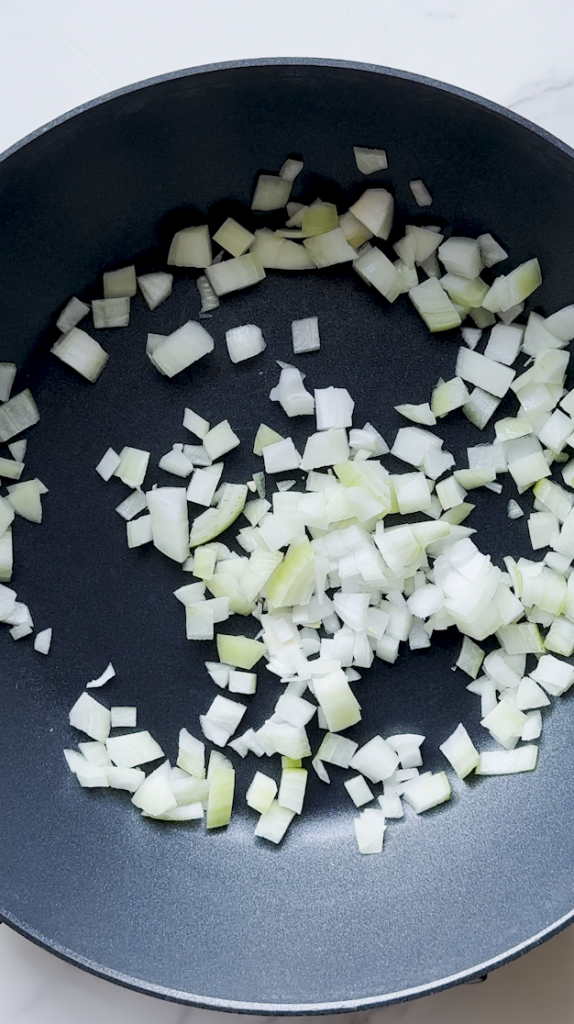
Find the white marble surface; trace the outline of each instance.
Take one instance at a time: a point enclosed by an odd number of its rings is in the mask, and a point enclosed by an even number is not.
[[[386,0],[364,0],[360,6],[347,0],[292,0],[286,5],[263,0],[221,0],[217,3],[173,0],[163,4],[149,0],[0,0],[0,151],[46,121],[88,99],[131,82],[174,69],[216,61],[257,56],[318,56],[353,59],[411,70],[467,88],[518,111],[574,145],[574,7],[565,0],[481,0],[415,0],[400,4]],[[64,963],[1,926],[0,931],[0,1021],[5,1024],[147,1024],[214,1024],[223,1015],[163,1003],[113,986]],[[477,1024],[521,1020],[521,1024],[574,1022],[574,930],[570,929],[520,960],[492,974],[483,985],[465,986],[399,1007],[353,1015],[354,1020],[376,1024],[400,1020],[408,1024]]]

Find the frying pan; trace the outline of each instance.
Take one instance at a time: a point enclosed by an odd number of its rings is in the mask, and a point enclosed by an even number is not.
[[[355,423],[371,420],[391,440],[399,424],[394,403],[425,401],[436,378],[453,376],[457,333],[431,338],[406,300],[388,306],[340,267],[310,275],[271,274],[261,287],[228,297],[207,324],[216,341],[214,353],[171,381],[159,377],[145,357],[146,332],[167,333],[199,312],[199,296],[187,272],[178,276],[173,296],[153,314],[137,299],[129,329],[98,333],[111,361],[95,388],[45,354],[55,338],[54,315],[73,293],[88,299],[99,295],[101,270],[135,259],[138,272],[162,268],[173,230],[208,218],[214,231],[231,211],[253,226],[248,204],[257,171],[276,171],[289,153],[302,155],[306,164],[295,194],[336,201],[343,210],[369,182],[393,188],[397,202],[396,236],[407,218],[473,235],[489,230],[509,249],[511,266],[537,254],[545,280],[532,305],[547,314],[572,299],[571,270],[574,258],[573,154],[567,147],[517,116],[457,89],[388,69],[341,62],[298,59],[249,61],[178,72],[89,103],[6,152],[0,164],[1,354],[22,366],[19,383],[33,388],[43,420],[29,435],[28,471],[48,484],[43,525],[17,522],[15,589],[31,605],[37,628],[54,627],[50,657],[36,655],[27,641],[2,640],[0,747],[0,914],[6,923],[59,956],[112,981],[156,996],[205,1007],[272,1014],[343,1011],[404,1000],[474,978],[533,947],[569,923],[574,913],[572,701],[567,697],[545,715],[538,770],[527,776],[454,782],[451,805],[389,824],[381,857],[358,856],[343,771],[333,769],[330,787],[311,779],[306,809],[278,848],[253,837],[254,817],[242,800],[254,766],[239,760],[236,808],[230,827],[211,834],[192,823],[176,827],[141,819],[121,792],[82,791],[63,764],[62,749],[75,743],[66,714],[86,683],[113,660],[118,676],[101,695],[106,703],[137,704],[140,719],[173,759],[180,726],[199,732],[197,718],[214,696],[202,662],[215,656],[214,644],[188,644],[172,592],[183,580],[179,568],[150,549],[126,550],[123,521],[112,511],[126,491],[118,480],[104,485],[92,469],[109,444],[149,448],[152,466],[181,434],[181,413],[187,404],[214,422],[227,416],[244,444],[227,458],[226,479],[241,480],[254,469],[250,442],[260,419],[301,443],[306,429],[266,400],[278,374],[275,358],[290,358],[290,320],[318,314],[323,348],[299,360],[312,386],[345,385],[356,400]],[[476,702],[460,673],[450,672],[459,640],[448,631],[427,652],[403,653],[394,667],[377,662],[356,686],[364,720],[350,732],[361,743],[376,732],[423,731],[426,768],[444,768],[437,746],[461,720],[484,748]],[[507,492],[481,494],[472,518],[482,548],[494,556],[528,550],[526,526],[506,520]],[[223,341],[226,328],[251,321],[260,325],[269,344],[265,356],[231,370]],[[353,161],[353,144],[386,147],[391,165],[382,177],[362,180]],[[440,425],[446,446],[464,466],[465,447],[481,438],[460,414]],[[263,671],[244,723],[257,726],[272,710],[281,686]],[[436,199],[426,216],[413,204],[407,181],[421,176]],[[149,482],[160,482],[161,471],[151,468]]]

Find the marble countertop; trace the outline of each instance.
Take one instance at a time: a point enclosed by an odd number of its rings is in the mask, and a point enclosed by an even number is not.
[[[163,5],[147,0],[0,0],[0,151],[40,125],[84,101],[127,84],[174,69],[223,60],[265,56],[316,56],[351,59],[410,70],[455,84],[516,110],[574,146],[574,57],[571,44],[574,9],[562,0],[546,0],[543,9],[533,0],[413,0],[403,5],[384,0],[363,0],[361,7],[346,0],[291,0],[287,6],[263,0],[219,0],[218,5],[175,0]],[[227,1024],[234,1016],[176,1006],[133,993],[93,977],[39,949],[5,927],[0,927],[0,1020],[5,1024],[92,1024],[210,1024]],[[350,1015],[361,1024],[383,1024],[400,1020],[406,1024],[454,1024],[464,1018],[466,1024],[512,1020],[533,1024],[542,1018],[563,1024],[574,1020],[574,929],[568,929],[545,945],[491,975],[484,984],[468,985],[404,1005]]]

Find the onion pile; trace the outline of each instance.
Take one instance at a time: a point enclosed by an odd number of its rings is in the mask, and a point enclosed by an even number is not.
[[[510,258],[493,236],[460,237],[435,226],[407,224],[403,237],[389,245],[394,218],[394,197],[384,187],[370,188],[342,215],[331,202],[293,203],[291,193],[303,163],[290,157],[277,175],[260,174],[252,201],[253,212],[286,211],[285,228],[248,228],[229,217],[212,236],[207,225],[182,228],[171,240],[168,266],[197,269],[202,319],[209,318],[227,293],[261,284],[272,269],[310,272],[344,263],[391,304],[405,294],[430,331],[462,330],[450,381],[439,380],[425,403],[394,407],[411,424],[400,428],[390,447],[373,424],[353,422],[355,402],[345,387],[314,388],[299,366],[282,363],[268,400],[279,403],[286,417],[283,435],[261,422],[253,441],[254,475],[240,484],[225,481],[225,462],[242,441],[227,419],[212,424],[193,409],[184,409],[181,421],[195,443],[175,442],[157,466],[180,482],[145,488],[151,453],[128,446],[105,452],[96,469],[104,482],[118,476],[130,490],[116,510],[125,520],[128,547],[150,544],[195,578],[175,590],[188,640],[216,640],[218,660],[204,663],[218,691],[209,707],[198,709],[198,735],[181,730],[175,767],[147,730],[111,736],[113,728],[136,728],[136,708],[106,707],[85,691],[70,710],[70,724],[90,738],[64,756],[82,786],[126,789],[141,814],[170,822],[203,819],[210,829],[230,822],[236,774],[230,757],[281,758],[281,782],[256,769],[245,800],[259,817],[254,834],[277,844],[304,806],[309,764],[323,784],[329,784],[328,764],[351,772],[343,786],[360,815],[353,820],[360,853],[380,853],[387,821],[403,816],[403,800],[418,814],[451,799],[450,770],[460,778],[531,771],[536,765],[543,710],[574,683],[574,670],[567,660],[574,652],[574,462],[565,451],[574,448],[574,393],[564,389],[574,325],[574,306],[517,322],[543,278],[536,258],[486,280],[483,272]],[[362,746],[343,734],[363,719],[355,684],[376,658],[392,666],[405,643],[412,651],[430,647],[433,634],[455,626],[463,637],[455,667],[471,678],[467,688],[480,698],[480,722],[497,747],[478,751],[462,723],[440,744],[445,771],[422,772],[424,734],[375,735]],[[168,271],[137,276],[132,264],[103,274],[103,297],[87,305],[74,296],[59,316],[54,356],[94,383],[108,364],[108,353],[79,324],[91,311],[94,329],[127,326],[137,286],[152,311],[170,297],[174,278]],[[508,518],[520,518],[527,495],[534,497],[528,525],[533,551],[546,550],[541,559],[506,557],[501,568],[471,540],[469,491],[502,489],[499,477],[508,472],[523,500],[508,502]],[[214,340],[202,322],[188,321],[169,334],[149,334],[144,351],[158,372],[171,378],[214,351]],[[436,429],[439,421],[458,409],[481,431],[490,423],[503,397],[515,394],[516,413],[495,422],[493,440],[468,449],[468,466],[457,466]],[[35,480],[9,485],[7,499],[0,498],[0,573],[9,581],[8,539],[15,513],[40,522],[43,485]],[[7,441],[38,421],[38,413],[29,391],[9,399],[14,373],[11,364],[0,365],[0,440]],[[255,728],[239,733],[247,705],[236,697],[253,698],[261,662],[285,686],[272,715]],[[259,326],[249,322],[226,332],[230,363],[265,357],[266,341]],[[291,323],[294,359],[320,349],[320,322],[313,316]],[[0,611],[16,639],[33,629],[13,590],[0,587]],[[355,146],[356,167],[365,175],[388,168],[386,151]],[[227,634],[224,624],[235,614],[256,620],[257,636]],[[25,449],[13,444],[13,460],[0,459],[0,474],[19,481]],[[287,427],[292,417],[310,418],[305,448],[299,451]],[[414,179],[409,186],[419,207],[434,202],[424,182]],[[306,728],[315,718],[323,738],[313,751]],[[403,473],[391,473],[383,463],[388,452],[406,465]],[[35,649],[48,653],[51,632],[46,629],[35,638]],[[112,665],[86,688],[103,686],[115,675]],[[494,635],[499,646],[486,655],[481,643]],[[271,492],[274,474],[294,472]],[[224,543],[217,538],[239,522],[234,537]],[[553,463],[560,465],[563,484],[551,479]],[[522,353],[529,358],[522,371],[514,365]],[[147,776],[140,766],[162,760]]]

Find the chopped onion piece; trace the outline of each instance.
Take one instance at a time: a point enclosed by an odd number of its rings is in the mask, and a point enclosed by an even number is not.
[[[409,291],[409,297],[432,334],[460,326],[461,320],[448,295],[435,278],[431,278]]]
[[[24,468],[24,463],[14,460],[0,457],[0,475],[9,479],[18,480],[20,477]]]
[[[96,467],[96,471],[102,478],[106,482],[114,475],[121,462],[121,458],[112,448],[108,448],[106,452]]]
[[[231,329],[226,332],[226,342],[229,355],[232,362],[236,363],[253,357],[261,353],[267,347],[260,328],[252,324],[243,326]]]
[[[346,432],[343,428],[323,430],[310,435],[307,439],[301,465],[302,469],[306,471],[345,462],[350,454]]]
[[[211,506],[219,481],[219,477],[215,476],[206,469],[197,468],[194,472],[186,493],[188,502],[201,505],[207,508]]]
[[[130,299],[126,297],[92,300],[93,325],[95,329],[119,328],[128,326],[130,318]],[[90,349],[85,340],[89,336],[75,328],[52,347],[52,352],[91,380],[96,379],[88,375],[69,360],[70,351],[77,362],[78,358],[77,352],[83,345],[84,359],[96,360],[97,356],[96,349]],[[104,355],[102,366],[97,371],[98,376],[107,360],[107,354]],[[69,340],[73,335],[73,343]],[[83,335],[82,340],[78,335]],[[87,365],[92,366],[91,361]],[[63,353],[68,357],[65,359]]]
[[[42,508],[40,495],[41,493],[38,479],[15,484],[9,486],[7,500],[17,514],[31,522],[38,523],[42,522]]]
[[[368,175],[380,170],[388,169],[388,161],[386,151],[378,149],[354,146],[353,148],[356,164],[359,171],[363,174]]]
[[[24,439],[8,444],[8,448],[14,460],[24,462],[27,446],[27,441]]]
[[[311,756],[311,752],[305,728],[292,726],[287,723],[280,723],[268,720],[265,725],[267,734],[276,751],[293,759]]]
[[[150,454],[149,452],[141,450],[128,446],[123,448],[120,454],[120,461],[117,467],[113,472],[113,475],[119,477],[126,485],[134,490],[140,488],[143,483],[149,460]]]
[[[169,781],[160,767],[150,774],[136,791],[132,798],[132,803],[146,814],[153,817],[161,815],[176,808],[177,803],[170,786]]]
[[[373,233],[358,220],[352,212],[348,211],[339,217],[339,225],[350,245],[357,250],[366,242],[373,237]]]
[[[405,799],[413,808],[417,814],[437,806],[449,800],[451,796],[451,788],[447,777],[444,772],[434,774],[423,775],[413,779],[404,784],[403,793]]]
[[[484,300],[483,305],[485,309],[491,312],[504,312],[529,297],[542,283],[542,278],[539,264],[537,259],[532,259],[522,264],[505,277],[503,276],[497,278]]]
[[[303,162],[300,160],[292,158],[287,158],[284,162],[280,170],[279,175],[282,179],[289,182],[293,182],[297,177],[303,168],[304,166]],[[288,210],[290,205],[297,205],[295,204],[287,204]]]
[[[217,508],[209,508],[194,520],[189,538],[189,544],[192,548],[209,542],[223,532],[236,520],[243,510],[247,495],[247,486],[227,483],[223,485],[223,492]]]
[[[449,273],[440,278],[440,283],[449,296],[455,307],[464,307],[464,313],[459,310],[462,320],[469,310],[479,308],[489,289],[487,284],[479,277],[470,279]]]
[[[529,742],[536,739],[541,735],[542,729],[542,719],[541,712],[538,710],[527,712],[526,721],[520,738],[525,742]]]
[[[217,637],[217,650],[220,661],[233,667],[250,671],[265,653],[266,647],[264,643],[239,635],[234,636],[219,633]]]
[[[147,508],[147,496],[140,490],[136,489],[114,509],[126,520],[132,519],[142,511]]]
[[[348,683],[345,673],[340,670],[324,676],[319,677],[314,680],[315,696],[324,715],[329,732],[339,732],[343,729],[347,729],[361,720],[361,713],[359,703]]]
[[[557,311],[545,320],[545,329],[565,343],[568,343],[574,339],[574,305],[569,305]]]
[[[402,276],[390,260],[378,248],[366,247],[353,262],[353,268],[366,283],[373,286],[391,303],[404,291],[404,282]]]
[[[534,680],[526,675],[520,682],[516,694],[516,705],[519,710],[526,711],[536,709],[550,705],[550,701],[542,689]]]
[[[464,725],[460,724],[452,734],[439,748],[452,766],[459,778],[464,779],[477,768],[480,756],[473,744]]]
[[[373,809],[367,809],[361,813],[359,817],[354,819],[354,825],[358,848],[361,854],[374,854],[381,853],[382,849],[384,833],[386,829],[385,818],[381,810]]]
[[[147,305],[150,310],[154,310],[171,294],[173,285],[173,275],[163,272],[155,272],[143,275],[137,278],[137,282],[143,295]]]
[[[436,425],[436,416],[432,411],[428,402],[420,405],[414,405],[408,404],[395,406],[396,411],[413,422],[425,425],[433,426]]]
[[[469,349],[474,350],[477,346],[482,334],[482,330],[475,328],[463,327],[461,330],[463,340]]]
[[[137,708],[133,706],[114,706],[110,709],[111,715],[111,728],[135,728],[137,723]]]
[[[150,357],[158,370],[170,378],[176,375],[213,350],[214,342],[210,334],[199,324],[192,321],[188,321],[174,332],[161,340],[154,349]]]
[[[482,269],[482,261],[478,242],[474,239],[459,237],[451,237],[440,245],[438,252],[438,256],[448,272],[461,277],[472,279],[477,278]]]
[[[443,509],[447,510],[462,503],[467,493],[454,476],[451,476],[436,484],[436,492]]]
[[[415,244],[415,263],[422,265],[434,256],[436,251],[443,240],[443,235],[428,228],[424,228],[414,225],[407,225],[405,229],[405,233],[407,237],[411,236],[414,240]]]
[[[507,509],[507,514],[508,518],[513,519],[517,519],[525,515],[522,509],[514,499],[509,499]]]
[[[352,426],[352,416],[355,403],[346,388],[329,387],[322,389],[314,389],[317,431],[326,430],[332,428],[343,428]]]
[[[391,777],[394,773],[399,764],[399,756],[387,742],[381,736],[376,736],[358,749],[350,761],[350,766],[365,776],[373,783],[381,782]],[[326,759],[322,753],[321,758]]]
[[[185,488],[171,487],[160,487],[147,492],[148,505],[151,517],[152,535],[154,546],[168,557],[182,564],[189,555],[189,530],[187,504]]]
[[[299,469],[301,462],[301,458],[291,438],[289,437],[264,447],[262,451],[266,473],[271,474]]]
[[[116,737],[105,737],[106,747],[110,758],[117,767],[126,768],[132,768],[158,759],[164,756],[162,749],[147,730]]]
[[[262,814],[256,827],[254,834],[259,837],[264,838],[276,844],[280,842],[284,836],[296,812],[280,806],[277,800],[273,800],[269,808],[266,813]]]
[[[561,655],[564,657],[571,657],[574,652],[574,623],[564,618],[558,617],[554,619],[545,639],[545,649]]]
[[[132,265],[112,271],[103,274],[103,285],[104,299],[130,297],[136,296],[137,288],[135,266]]]
[[[343,768],[348,768],[354,755],[358,748],[358,744],[354,741],[342,736],[330,732],[326,732],[316,756],[321,761],[337,765]]]
[[[484,266],[489,268],[499,262],[508,258],[508,254],[496,241],[490,233],[486,233],[478,236],[477,241],[479,245],[481,258]]]
[[[130,549],[152,542],[153,536],[151,515],[146,515],[134,521],[131,521],[126,524],[127,528],[127,542]]]
[[[485,656],[484,651],[467,636],[463,636],[462,644],[456,664],[456,667],[458,667],[473,679],[476,679]]]
[[[476,770],[476,775],[504,775],[533,770],[536,766],[538,749],[535,745],[527,745],[514,750],[495,750],[482,752]]]
[[[574,682],[574,668],[568,664],[559,660],[552,655],[544,654],[539,660],[536,669],[530,673],[532,678],[537,682],[549,693],[554,696],[560,696],[567,692]]]
[[[86,689],[91,688],[98,688],[106,684],[110,680],[115,677],[116,673],[111,661],[102,674],[97,678],[91,681],[86,684]]]
[[[432,204],[432,197],[425,184],[421,179],[416,179],[409,182],[409,186],[414,199],[419,207],[427,207]]]
[[[52,637],[52,629],[51,627],[38,632],[34,640],[34,650],[45,655],[49,653]]]
[[[108,738],[111,726],[111,718],[109,710],[84,691],[69,712],[69,721],[71,726],[85,733],[93,739],[102,742]]]
[[[145,779],[145,773],[139,769],[135,768],[122,768],[110,766],[105,769],[109,787],[124,790],[133,793],[140,788]]]
[[[280,807],[285,808],[298,814],[302,811],[308,774],[307,770],[300,768],[284,768],[282,772],[281,779],[277,801]]]
[[[261,772],[257,771],[255,774],[246,794],[246,801],[249,806],[263,815],[267,813],[277,793],[277,784],[271,777]]]
[[[491,712],[481,720],[481,725],[492,733],[496,738],[502,742],[508,741],[516,736],[520,736],[525,720],[525,716],[518,708],[503,700],[501,700]]]
[[[180,230],[174,236],[169,251],[167,261],[168,265],[173,265],[181,267],[190,267],[204,269],[210,267],[212,259],[211,241],[207,224]]]
[[[374,796],[363,776],[359,775],[345,782],[344,785],[352,800],[356,807],[360,807],[374,799]]]
[[[96,381],[104,368],[109,357],[107,352],[93,339],[89,335],[77,328],[72,328],[68,334],[64,335],[53,345],[51,350],[58,358],[92,383]],[[9,403],[7,403],[0,412],[5,413]],[[20,427],[15,433],[24,428]]]
[[[514,362],[518,355],[524,333],[524,328],[516,325],[510,325],[498,324],[493,327],[484,353],[485,357],[489,358],[509,366]]]
[[[60,314],[56,322],[57,328],[65,335],[81,321],[90,311],[90,306],[73,296],[69,301]],[[3,401],[7,400],[2,398]]]
[[[184,728],[181,728],[179,735],[179,744],[178,751],[177,766],[196,779],[205,779],[205,746],[203,742],[195,738]]]
[[[300,354],[319,350],[320,346],[320,341],[317,317],[311,317],[303,319],[292,321],[291,325],[293,348],[294,354]]]
[[[463,406],[469,401],[470,397],[468,392],[461,378],[457,376],[446,382],[441,382],[434,388],[431,399],[431,410],[435,417],[441,418],[447,415],[452,411]]]
[[[213,237],[215,242],[220,245],[234,257],[242,256],[250,246],[254,240],[255,236],[249,231],[242,226],[234,219],[229,216]]]
[[[16,374],[17,370],[16,364],[9,362],[0,362],[0,401],[4,402],[8,401]]]
[[[316,202],[302,211],[301,237],[311,237],[321,235],[338,228],[338,217],[336,207],[330,203]]]
[[[357,255],[356,251],[348,243],[344,233],[339,226],[330,231],[304,239],[303,244],[317,267],[322,268],[355,260]]]
[[[87,741],[78,743],[79,750],[89,763],[94,764],[99,767],[111,767],[112,763],[110,759],[104,742],[92,741]]]
[[[265,272],[252,253],[248,253],[242,256],[208,267],[206,273],[209,282],[216,295],[219,296],[254,285],[265,278]]]
[[[392,195],[384,189],[367,189],[356,203],[350,207],[350,212],[376,236],[387,240],[391,230],[394,211],[394,200]]]
[[[457,375],[467,381],[474,384],[499,398],[504,397],[508,390],[515,376],[516,372],[476,352],[460,347],[458,353],[456,367]]]
[[[270,393],[270,401],[278,401],[289,417],[313,414],[315,405],[313,397],[307,392],[303,384],[303,378],[299,370],[293,367],[287,366],[282,368],[279,383]]]
[[[184,411],[183,424],[184,427],[199,438],[203,440],[208,432],[210,428],[209,422],[187,407]]]
[[[257,180],[256,186],[251,205],[252,211],[260,211],[267,212],[279,209],[285,207],[289,199],[292,188],[292,180],[288,180],[282,177],[265,174],[260,174]]]
[[[295,694],[291,693],[285,693],[279,699],[275,707],[275,711],[282,721],[299,728],[306,726],[312,719],[317,709],[315,705]]]

